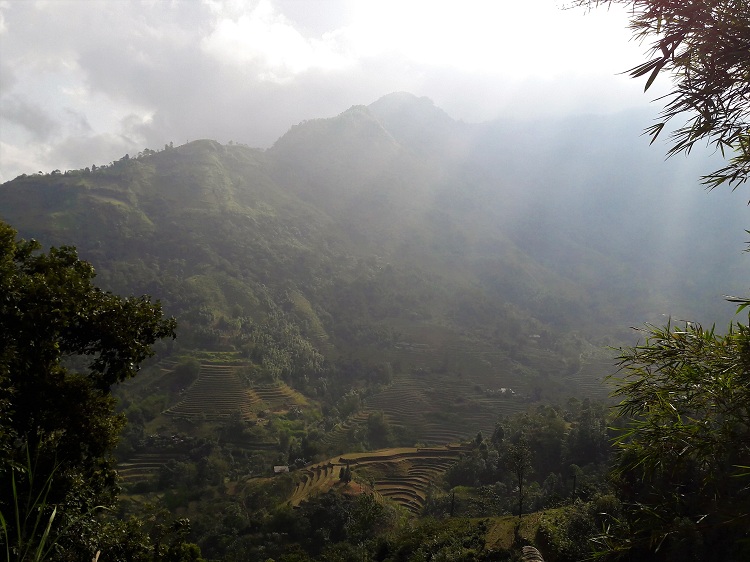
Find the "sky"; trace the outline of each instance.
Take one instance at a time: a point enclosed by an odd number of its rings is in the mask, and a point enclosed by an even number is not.
[[[266,148],[299,121],[336,115],[354,105],[366,105],[391,92],[404,91],[428,97],[455,119],[478,123],[495,119],[612,113],[649,104],[660,90],[643,93],[643,84],[621,73],[639,63],[647,47],[631,41],[625,14],[620,9],[566,10],[553,0],[79,0],[0,0],[0,183],[24,173],[72,169],[108,163],[130,153],[206,138]]]

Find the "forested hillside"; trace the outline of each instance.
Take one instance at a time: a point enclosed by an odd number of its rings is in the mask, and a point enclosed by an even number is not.
[[[608,455],[605,407],[588,400],[607,398],[603,378],[614,371],[615,347],[633,343],[632,324],[698,317],[726,324],[734,311],[720,295],[742,293],[749,269],[741,258],[744,208],[715,196],[711,207],[692,207],[688,188],[704,161],[662,163],[660,156],[632,146],[639,126],[630,115],[549,122],[458,123],[425,98],[393,93],[368,106],[355,106],[335,117],[299,123],[267,150],[203,140],[127,155],[114,162],[83,169],[24,175],[0,186],[0,220],[46,246],[72,245],[97,270],[96,284],[117,294],[151,295],[177,322],[177,339],[156,344],[157,357],[138,376],[117,388],[118,408],[129,420],[117,452],[126,493],[121,514],[140,513],[148,502],[200,521],[191,538],[215,559],[262,555],[267,540],[277,540],[277,556],[289,545],[276,535],[288,524],[315,526],[315,509],[330,509],[366,527],[370,514],[383,525],[403,514],[486,516],[556,506],[566,497],[609,502],[601,476]],[[581,544],[565,545],[553,520],[545,520],[527,533],[547,532],[550,545],[573,560]],[[318,556],[330,543],[294,528],[284,532]],[[339,533],[353,544],[365,531],[331,526],[320,533]],[[591,528],[595,504],[570,509]],[[315,499],[315,494],[334,488],[348,492],[347,499]],[[462,530],[481,543],[494,527]],[[529,449],[534,456],[516,463],[516,480],[510,458]],[[287,502],[302,511],[272,511]],[[442,529],[428,528],[424,535],[440,536]],[[212,518],[221,516],[225,525],[212,526]],[[514,542],[494,537],[504,549]]]
[[[181,318],[183,334],[214,329],[219,319],[259,318],[269,299],[281,306],[295,289],[310,303],[328,337],[347,332],[348,323],[372,324],[389,320],[448,325],[485,333],[498,331],[501,346],[520,333],[515,321],[523,323],[526,336],[548,326],[557,333],[574,329],[586,337],[664,314],[692,317],[719,295],[742,292],[742,239],[722,238],[715,226],[741,224],[742,209],[718,201],[708,215],[690,207],[690,189],[700,164],[663,166],[659,156],[635,145],[628,136],[638,130],[628,115],[547,123],[490,123],[476,126],[454,121],[425,98],[393,93],[367,107],[356,106],[334,118],[310,120],[294,127],[267,151],[203,141],[130,155],[102,167],[21,177],[2,186],[2,217],[26,237],[36,237],[48,245],[70,244],[97,267],[100,284],[118,292],[146,292],[164,301],[167,310]],[[721,321],[728,315],[718,304],[709,315]],[[718,288],[711,271],[726,271]]]
[[[100,286],[119,294],[147,294],[161,301],[166,312],[178,319],[178,339],[163,355],[201,352],[227,353],[226,361],[250,370],[244,378],[284,384],[340,407],[328,424],[344,420],[366,402],[403,428],[402,442],[416,439],[438,443],[492,429],[497,413],[521,410],[525,401],[607,396],[600,380],[613,369],[609,346],[632,342],[628,326],[667,318],[729,318],[732,310],[719,296],[742,292],[746,266],[738,257],[743,241],[723,237],[713,225],[740,225],[742,209],[719,200],[710,213],[690,207],[688,194],[677,199],[674,192],[695,170],[664,166],[659,157],[633,145],[629,115],[545,123],[494,122],[475,126],[453,120],[429,100],[402,93],[387,96],[368,106],[355,106],[336,117],[299,123],[267,150],[205,140],[129,155],[109,164],[78,170],[27,175],[0,186],[0,216],[26,237],[39,239],[47,246],[72,245],[96,268]],[[169,392],[151,415],[174,407],[180,396]],[[357,393],[349,407],[339,404],[352,391]],[[725,272],[718,284],[713,271]]]

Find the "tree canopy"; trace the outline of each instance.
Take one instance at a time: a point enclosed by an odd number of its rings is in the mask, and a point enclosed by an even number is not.
[[[663,99],[664,107],[657,122],[646,130],[654,141],[673,119],[684,116],[687,120],[670,131],[671,145],[667,154],[689,153],[697,143],[705,142],[730,157],[726,166],[702,178],[708,188],[712,189],[726,182],[734,188],[747,181],[750,176],[750,71],[750,8],[745,1],[731,0],[574,0],[573,5],[591,8],[603,5],[621,4],[627,7],[634,38],[649,45],[647,59],[629,71],[632,78],[646,77],[645,90],[649,89],[660,73],[671,75],[673,83],[671,90]]]
[[[147,297],[123,298],[98,289],[93,283],[95,272],[91,265],[79,259],[72,247],[53,248],[45,253],[36,241],[16,240],[16,231],[0,221],[0,455],[0,511],[6,536],[14,536],[17,545],[34,539],[25,535],[24,521],[18,514],[18,505],[33,505],[38,499],[71,527],[77,516],[92,513],[95,507],[112,505],[117,491],[112,451],[125,419],[115,413],[110,386],[137,374],[141,362],[153,354],[152,346],[159,339],[175,336],[175,320],[163,318],[160,304]],[[87,539],[85,529],[75,528],[76,541],[84,544]]]

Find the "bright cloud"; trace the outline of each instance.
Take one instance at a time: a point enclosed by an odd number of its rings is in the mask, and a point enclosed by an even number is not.
[[[579,10],[561,11],[554,0],[525,0],[521,3],[493,0],[205,0],[201,2],[141,0],[67,0],[41,1],[0,0],[0,182],[32,170],[91,166],[94,154],[106,162],[122,157],[122,152],[204,137],[266,147],[300,120],[335,115],[352,105],[369,103],[388,93],[401,90],[429,97],[455,118],[473,121],[522,115],[551,116],[580,112],[608,112],[646,103],[641,84],[615,74],[637,64],[642,48],[630,42],[624,15],[612,9],[585,14]]]
[[[446,0],[378,1],[351,1],[351,21],[317,36],[306,35],[269,0],[255,2],[217,1],[208,3],[217,21],[212,33],[202,41],[204,49],[219,61],[241,65],[254,64],[263,78],[282,80],[312,69],[335,70],[353,67],[364,60],[383,56],[396,57],[412,65],[451,68],[459,71],[504,76],[514,80],[537,76],[549,77],[586,69],[587,73],[621,70],[634,61],[639,51],[637,45],[627,48],[629,33],[623,24],[622,12],[617,10],[593,12],[584,17],[581,11],[561,10],[551,0],[530,0],[514,3],[493,0],[459,2]],[[311,11],[326,3],[310,2]]]
[[[215,29],[203,42],[203,48],[220,62],[240,65],[252,63],[256,68],[260,79],[279,82],[291,79],[294,75],[313,69],[339,69],[347,66],[348,62],[345,57],[336,51],[336,42],[331,40],[336,34],[326,34],[321,38],[305,38],[284,15],[278,12],[268,0],[262,0],[254,6],[242,11],[235,4],[229,12],[234,15],[228,16],[214,3],[214,11],[220,13]]]

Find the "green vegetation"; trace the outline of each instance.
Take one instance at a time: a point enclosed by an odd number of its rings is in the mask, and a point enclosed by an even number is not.
[[[733,322],[724,336],[691,321],[680,327],[669,323],[665,327],[645,326],[643,343],[620,351],[621,374],[614,395],[622,399],[616,409],[622,421],[617,441],[618,450],[613,477],[623,508],[600,538],[605,553],[629,560],[737,560],[750,557],[750,501],[748,484],[750,411],[747,404],[748,325]],[[668,154],[690,153],[697,141],[705,141],[732,155],[728,165],[702,178],[710,190],[726,182],[734,188],[748,180],[750,157],[747,142],[748,107],[747,50],[749,13],[745,3],[718,1],[708,2],[645,0],[613,2],[630,7],[630,25],[637,39],[652,41],[650,59],[631,70],[631,77],[647,76],[646,90],[663,71],[674,81],[658,123],[646,130],[655,139],[672,119],[686,115],[687,123],[670,133],[673,143]],[[747,298],[728,297],[739,304],[738,314],[750,304]],[[580,1],[576,4],[592,6],[612,2]]]
[[[153,354],[152,347],[157,340],[174,335],[174,319],[162,319],[161,307],[146,297],[125,299],[102,291],[93,285],[94,269],[87,263],[79,260],[74,249],[62,246],[41,254],[37,242],[16,241],[16,232],[0,221],[0,349],[0,373],[2,461],[0,465],[0,526],[8,560],[79,560],[92,558],[104,545],[114,548],[110,533],[125,523],[99,515],[100,510],[114,508],[117,492],[115,467],[112,452],[125,420],[115,413],[110,387],[136,374],[140,363]],[[116,547],[126,554],[136,547],[158,553],[145,534],[133,534]],[[192,548],[175,538],[174,549]],[[125,554],[109,558],[113,560],[137,559]]]
[[[691,323],[684,326],[646,327],[644,344],[624,350],[620,358],[623,374],[615,394],[622,399],[617,407],[618,413],[627,423],[620,429],[616,467],[613,474],[621,499],[628,505],[623,515],[602,539],[610,549],[643,559],[654,550],[667,559],[696,560],[719,560],[742,559],[750,555],[748,528],[750,517],[750,413],[748,370],[750,335],[747,325],[737,324],[724,337]]]
[[[50,245],[75,244],[83,258],[96,264],[103,291],[93,286],[93,268],[67,245],[44,252],[33,242],[16,242],[14,231],[0,222],[0,525],[7,558],[67,560],[129,560],[326,561],[519,560],[524,546],[534,544],[550,559],[739,560],[748,555],[748,327],[736,323],[725,336],[693,324],[644,329],[646,341],[631,348],[622,327],[671,309],[688,318],[706,309],[697,297],[725,267],[731,249],[710,242],[699,229],[683,232],[686,249],[666,268],[661,255],[638,257],[632,248],[652,247],[649,226],[666,208],[652,191],[665,178],[631,165],[636,190],[613,189],[614,204],[599,205],[592,187],[570,196],[559,165],[575,153],[547,154],[541,131],[507,133],[502,124],[475,126],[454,122],[430,103],[401,93],[326,119],[298,124],[267,151],[203,141],[127,156],[106,166],[19,178],[0,187],[3,220]],[[635,76],[677,70],[676,97],[665,110],[664,123],[688,109],[700,112],[687,128],[678,130],[673,151],[688,150],[701,137],[740,152],[730,166],[707,178],[709,185],[744,182],[746,169],[744,89],[712,89],[720,78],[743,74],[736,52],[721,51],[744,39],[730,32],[743,19],[720,3],[696,3],[622,2],[633,5],[637,32],[658,36],[656,58],[634,69]],[[615,413],[608,411],[602,379],[616,359],[607,345],[622,346]],[[707,247],[711,260],[684,284],[676,284]],[[515,153],[525,149],[546,165],[519,169]],[[693,24],[730,14],[703,36]],[[591,186],[611,180],[587,170]],[[714,67],[700,56],[727,55]],[[163,319],[160,301],[180,325]],[[123,299],[109,292],[154,296]],[[683,18],[685,8],[705,18]]]
[[[65,560],[105,553],[112,560],[199,560],[201,555],[218,560],[422,560],[512,560],[531,542],[555,560],[579,560],[599,552],[647,558],[656,546],[659,556],[744,556],[747,510],[747,397],[744,392],[749,332],[740,324],[724,337],[691,324],[682,329],[649,329],[646,343],[620,353],[625,377],[616,391],[623,399],[613,420],[602,403],[570,399],[563,407],[536,404],[533,390],[524,396],[505,388],[490,392],[482,383],[483,363],[509,358],[485,351],[475,363],[471,351],[456,351],[452,364],[428,355],[451,331],[412,332],[410,343],[400,334],[392,351],[384,348],[378,364],[359,359],[328,359],[315,349],[283,309],[267,300],[262,324],[247,319],[226,327],[239,349],[223,350],[224,345],[162,360],[129,380],[159,338],[173,334],[174,326],[148,298],[125,300],[92,286],[93,270],[68,247],[41,254],[33,243],[16,242],[13,230],[5,226],[3,272],[8,306],[2,309],[4,325],[17,327],[3,339],[3,449],[11,485],[3,501],[2,527],[9,554]],[[450,441],[467,422],[481,430],[460,446],[371,449],[408,443],[416,437],[403,426],[439,441]],[[124,491],[118,504],[111,453],[120,427],[109,388],[119,381],[120,408],[131,420],[117,448]],[[86,425],[73,444],[64,440],[77,426],[58,411],[49,421],[67,425],[47,428],[39,422],[59,405],[71,410],[81,422],[109,428],[110,434]],[[54,399],[41,410],[27,407],[36,424],[21,427],[15,413],[23,400],[40,400],[55,382]],[[317,318],[309,302],[296,295],[288,310]],[[619,432],[616,472],[608,473],[613,431]],[[75,405],[59,399],[88,380],[89,392],[74,394]],[[403,360],[407,353],[414,367],[406,374],[386,359]],[[482,410],[504,415],[487,431]],[[13,374],[40,372],[34,386]],[[528,362],[526,374],[544,364]],[[99,457],[75,453],[84,447]],[[450,375],[459,364],[466,372]]]

